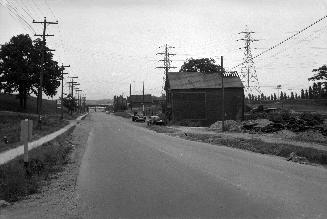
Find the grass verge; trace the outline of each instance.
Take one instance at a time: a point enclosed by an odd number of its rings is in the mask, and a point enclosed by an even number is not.
[[[55,115],[51,116],[46,116],[42,121],[42,129],[38,129],[38,117],[34,115],[18,115],[12,114],[10,115],[0,115],[0,152],[13,148],[17,147],[20,143],[20,121],[24,119],[28,119],[33,120],[33,140],[39,139],[39,138],[48,134],[56,131],[70,123],[66,120],[61,120],[60,117]],[[7,145],[3,140],[4,136],[6,136],[8,141]]]
[[[223,145],[229,147],[245,150],[251,151],[256,153],[267,154],[288,158],[293,151],[299,156],[307,158],[309,162],[318,164],[327,165],[327,152],[311,148],[296,146],[287,144],[271,143],[267,143],[260,140],[254,139],[253,140],[234,138],[228,138],[217,135],[207,134],[181,133],[177,130],[168,127],[162,126],[149,126],[148,128],[155,131],[159,133],[167,133],[172,134],[181,138],[189,140],[202,142],[217,145]]]
[[[180,135],[180,137],[190,140],[203,142],[218,145],[224,145],[230,147],[237,148],[254,152],[264,154],[268,154],[282,157],[287,158],[290,156],[290,153],[295,152],[299,156],[307,158],[309,162],[318,164],[327,165],[327,152],[319,150],[312,148],[301,147],[287,144],[267,143],[260,140],[255,139],[251,140],[240,139],[226,138],[219,136],[204,134],[199,134],[187,133],[187,135]]]
[[[0,166],[0,200],[4,200],[10,202],[14,202],[34,193],[40,191],[41,186],[63,169],[64,165],[69,162],[69,156],[74,146],[70,142],[71,134],[74,128],[71,128],[69,131],[50,142],[49,142],[42,146],[32,150],[29,153],[30,161],[26,172],[22,156],[19,157],[5,164]]]

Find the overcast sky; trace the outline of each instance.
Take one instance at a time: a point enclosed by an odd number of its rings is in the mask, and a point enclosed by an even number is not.
[[[14,35],[22,33],[35,34],[31,30],[21,23],[14,14],[18,14],[25,19],[35,30],[39,35],[43,32],[40,24],[32,24],[32,19],[41,20],[46,16],[49,21],[59,21],[59,25],[49,25],[46,32],[56,36],[47,38],[48,47],[55,49],[56,59],[59,63],[70,64],[71,68],[67,69],[71,76],[79,76],[80,88],[84,90],[88,99],[111,98],[115,95],[129,95],[129,84],[132,83],[132,92],[141,94],[143,80],[145,84],[145,93],[160,95],[162,91],[164,73],[162,69],[156,69],[161,63],[157,61],[162,57],[154,55],[163,50],[158,47],[168,44],[176,48],[170,51],[177,54],[173,59],[172,65],[179,68],[187,58],[214,57],[219,64],[219,57],[224,55],[224,64],[226,68],[230,68],[242,62],[243,51],[238,48],[244,46],[241,41],[235,41],[243,36],[238,32],[245,31],[246,24],[251,31],[257,32],[252,36],[260,40],[252,45],[258,49],[253,50],[253,55],[257,54],[292,35],[306,26],[327,15],[327,0],[199,0],[72,0],[68,1],[60,0],[0,0],[2,4],[0,8],[0,44],[7,42]],[[312,69],[327,63],[327,18],[302,33],[295,38],[255,60],[257,73],[260,85],[265,93],[274,92],[277,85],[282,85],[282,90],[289,92],[308,87],[309,83],[307,79],[312,75]],[[11,14],[7,7],[17,8]]]

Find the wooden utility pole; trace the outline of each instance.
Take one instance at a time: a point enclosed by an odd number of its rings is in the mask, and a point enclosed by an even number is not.
[[[61,119],[62,119],[64,118],[63,113],[63,100],[64,84],[63,82],[64,78],[64,74],[68,74],[69,73],[64,73],[64,69],[68,67],[70,67],[70,65],[64,66],[62,63],[61,69],[62,73],[61,78],[62,89],[61,96]]]
[[[33,20],[33,23],[36,23],[43,24],[43,34],[41,35],[35,34],[35,36],[39,36],[42,37],[42,42],[43,46],[41,60],[43,67],[40,73],[40,79],[38,91],[37,112],[39,116],[39,125],[41,125],[42,104],[42,90],[45,67],[44,64],[45,64],[45,60],[46,44],[46,37],[49,36],[55,36],[52,34],[46,34],[46,29],[47,25],[52,24],[58,24],[58,21],[54,22],[48,22],[46,19],[46,17],[44,17],[44,21],[37,21]],[[55,50],[51,50],[49,51],[53,51]]]
[[[130,98],[129,103],[130,101],[130,108],[132,112],[132,101],[131,94],[132,96],[132,92],[131,88],[132,90],[131,85],[130,83]]]
[[[71,88],[71,96],[73,102],[74,100],[74,93],[73,95],[74,91],[74,85],[81,85],[79,83],[75,82],[74,81],[75,78],[79,78],[76,76],[72,76],[74,77],[68,77],[71,78],[71,82],[67,82],[70,84]],[[73,112],[73,111],[72,109],[71,112],[71,116]]]
[[[77,94],[78,106],[78,112],[81,112],[81,98],[80,100],[81,97],[80,92],[83,90],[79,89],[76,89]]]
[[[143,117],[144,115],[144,80],[143,83],[143,94],[142,98],[143,112]]]
[[[224,86],[224,73],[225,73],[223,65],[223,56],[221,56],[221,76],[222,92],[222,131],[225,131],[225,101]]]

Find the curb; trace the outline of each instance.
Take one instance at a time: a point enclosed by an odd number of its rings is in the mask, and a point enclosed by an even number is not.
[[[29,142],[29,151],[51,141],[69,130],[77,124],[81,120],[86,116],[89,114],[87,113],[85,114],[80,116],[69,124],[61,129],[42,137],[39,139],[32,142]],[[15,148],[0,153],[0,165],[2,165],[18,157],[19,156],[24,154],[24,145],[20,145]]]

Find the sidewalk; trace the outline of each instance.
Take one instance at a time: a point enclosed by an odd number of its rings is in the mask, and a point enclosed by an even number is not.
[[[28,144],[29,150],[31,150],[40,146],[52,140],[69,130],[69,129],[77,124],[77,122],[87,115],[88,114],[83,114],[85,115],[80,116],[75,120],[71,121],[71,123],[59,130],[50,134],[45,136]],[[4,164],[17,157],[24,154],[24,145],[21,145],[17,147],[0,153],[0,165]]]
[[[298,141],[285,139],[274,137],[264,135],[245,133],[224,132],[220,132],[210,131],[203,127],[191,127],[175,126],[170,127],[176,129],[185,133],[202,134],[206,134],[219,136],[249,140],[260,140],[266,143],[286,144],[300,147],[313,148],[318,150],[327,151],[327,146],[318,143],[308,142]]]

